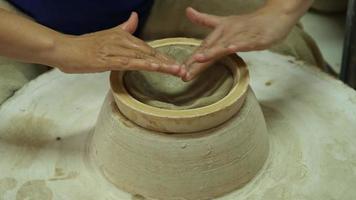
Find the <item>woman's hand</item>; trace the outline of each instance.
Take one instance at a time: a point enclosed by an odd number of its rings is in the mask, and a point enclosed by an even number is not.
[[[266,6],[255,12],[250,14],[223,17],[202,13],[197,11],[192,8],[187,8],[186,12],[187,16],[193,23],[213,29],[213,30],[189,59],[185,63],[187,67],[187,74],[183,78],[183,80],[188,81],[193,79],[215,61],[224,56],[237,52],[241,52],[266,49],[284,39],[295,24],[299,18],[280,11],[274,7],[270,6]]]
[[[52,56],[53,63],[49,64],[58,68],[62,71],[68,73],[82,73],[99,72],[111,70],[139,70],[156,71],[176,75],[181,77],[185,75],[184,69],[180,70],[180,66],[172,60],[155,50],[143,41],[131,35],[136,30],[138,22],[138,17],[136,13],[132,13],[128,21],[114,28],[106,30],[79,36],[63,36],[63,38],[58,40],[58,45],[54,48]]]

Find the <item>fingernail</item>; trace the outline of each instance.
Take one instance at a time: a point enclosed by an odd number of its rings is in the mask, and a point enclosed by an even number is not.
[[[203,53],[199,53],[194,56],[196,58],[194,59],[200,60],[205,59],[205,55]]]
[[[191,73],[187,72],[185,77],[184,81],[189,81],[191,78]]]
[[[180,67],[180,70],[178,74],[178,76],[183,78],[184,77],[185,77],[187,72],[186,69],[182,67],[181,69]]]

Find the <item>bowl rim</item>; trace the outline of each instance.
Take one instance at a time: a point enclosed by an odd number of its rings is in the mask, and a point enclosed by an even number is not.
[[[125,105],[136,112],[158,117],[173,118],[190,118],[212,114],[232,105],[238,100],[243,98],[249,86],[249,72],[246,63],[235,53],[224,58],[235,64],[232,72],[234,75],[234,84],[227,95],[221,99],[209,105],[196,108],[181,110],[176,110],[160,108],[145,104],[134,98],[126,89],[123,78],[125,71],[112,71],[110,75],[110,85],[116,104],[121,103]],[[175,45],[179,44],[184,45],[191,45],[198,46],[201,44],[201,40],[190,38],[183,38],[171,38],[161,39],[149,42],[148,44],[154,48],[171,45]],[[232,70],[231,66],[228,67]]]

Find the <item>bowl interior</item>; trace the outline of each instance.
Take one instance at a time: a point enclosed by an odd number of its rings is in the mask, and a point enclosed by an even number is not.
[[[229,68],[233,78],[233,85],[228,94],[217,102],[202,107],[196,108],[177,110],[160,108],[143,103],[136,99],[127,91],[124,80],[124,75],[128,72],[122,71],[112,71],[110,77],[110,82],[113,95],[115,99],[116,103],[120,110],[125,110],[131,113],[140,113],[139,115],[153,116],[157,117],[170,119],[179,118],[195,118],[201,116],[205,116],[218,111],[235,103],[239,100],[243,100],[243,97],[248,88],[249,82],[249,78],[247,66],[241,58],[235,54],[233,54],[220,60],[220,62]],[[185,38],[168,38],[166,39],[156,40],[149,43],[152,47],[157,48],[169,45],[180,45],[178,44],[199,46],[201,42],[200,40]]]
[[[236,67],[236,63],[226,62],[225,58],[216,62],[199,75],[198,77],[191,81],[187,82],[182,81],[179,77],[156,72],[138,71],[129,71],[125,72],[123,79],[125,87],[131,96],[142,103],[155,107],[164,109],[181,110],[193,109],[206,106],[214,103],[224,98],[238,81],[235,70],[232,69]],[[191,56],[198,45],[184,44],[168,44],[156,47],[157,50],[176,60],[181,63]]]

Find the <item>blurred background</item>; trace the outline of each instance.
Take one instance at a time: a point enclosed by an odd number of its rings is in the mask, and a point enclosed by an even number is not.
[[[346,0],[315,0],[313,6],[308,12],[301,20],[303,26],[305,31],[309,33],[314,39],[317,43],[322,53],[324,58],[331,68],[338,74],[340,73],[342,60],[343,47],[344,43],[347,5],[348,1]]]

